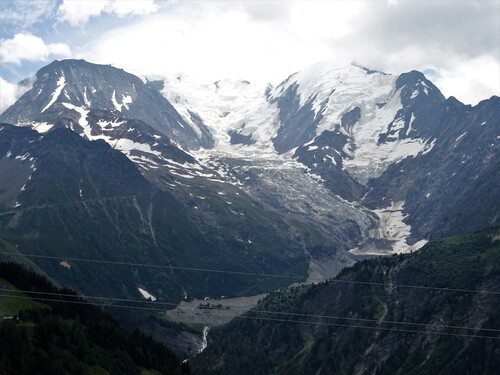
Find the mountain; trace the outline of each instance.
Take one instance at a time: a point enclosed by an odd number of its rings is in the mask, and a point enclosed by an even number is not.
[[[141,79],[120,69],[107,65],[100,65],[89,63],[83,60],[57,60],[37,72],[32,88],[28,91],[13,105],[0,115],[0,121],[20,125],[37,123],[46,127],[56,124],[62,110],[66,109],[65,103],[70,104],[71,108],[80,111],[92,109],[105,109],[114,111],[120,116],[145,122],[163,134],[168,134],[173,141],[186,148],[193,149],[201,147],[209,147],[214,143],[208,130],[204,126],[191,127],[183,120],[168,101],[155,90],[146,85]]]
[[[72,286],[82,293],[97,293],[103,296],[142,298],[138,288],[146,290],[160,300],[178,301],[192,295],[196,297],[230,295],[267,291],[284,284],[288,280],[259,276],[229,275],[211,272],[205,273],[174,269],[180,267],[202,268],[275,274],[287,272],[306,276],[307,260],[303,250],[309,239],[297,240],[294,236],[301,231],[274,213],[266,210],[235,186],[228,184],[221,193],[220,183],[196,185],[178,184],[174,177],[164,181],[150,181],[125,154],[112,148],[104,140],[88,141],[68,128],[55,129],[43,134],[29,128],[2,124],[0,128],[0,168],[9,178],[1,179],[0,248],[19,261],[24,253],[47,274],[62,284]],[[315,238],[320,245],[322,238]]]
[[[447,99],[433,117],[425,119],[425,124],[430,128],[435,129],[435,141],[433,149],[414,158],[402,160],[399,164],[390,166],[379,179],[370,181],[369,190],[363,202],[368,206],[380,205],[380,202],[405,202],[403,213],[408,215],[407,222],[412,228],[412,239],[425,238],[435,239],[445,236],[479,229],[498,224],[498,211],[500,207],[500,194],[497,183],[500,171],[498,167],[499,145],[497,138],[497,126],[500,115],[500,98],[494,97],[483,101],[474,107],[466,106],[452,98]]]
[[[495,96],[473,107],[462,104],[453,97],[446,99],[435,85],[419,72],[413,71],[396,76],[354,65],[340,66],[328,61],[315,64],[291,75],[276,87],[258,88],[246,81],[218,81],[212,85],[195,84],[188,78],[166,79],[163,91],[180,113],[195,113],[205,124],[217,123],[216,147],[209,157],[230,166],[244,183],[252,187],[247,181],[249,171],[256,170],[267,179],[256,183],[260,187],[267,184],[278,190],[290,180],[310,207],[309,212],[316,212],[318,185],[330,191],[327,207],[338,207],[348,203],[357,208],[357,214],[351,215],[361,233],[361,241],[350,250],[357,254],[376,254],[417,249],[428,240],[498,224],[499,192],[495,182],[498,176],[498,147],[496,127],[499,117],[499,98]],[[293,210],[289,191],[270,202],[288,211]],[[299,167],[306,168],[306,174],[317,178],[303,184],[296,176]],[[331,209],[327,214],[335,216],[339,211]],[[328,218],[320,217],[319,223],[328,222]],[[270,196],[267,190],[259,199]]]
[[[418,252],[366,260],[342,271],[335,279],[318,285],[285,288],[269,295],[252,311],[224,326],[212,329],[208,336],[208,348],[191,362],[194,373],[213,374],[241,373],[284,374],[327,373],[358,374],[479,374],[494,374],[499,365],[500,333],[500,243],[499,238],[500,230],[497,228],[428,243]]]
[[[400,231],[407,231],[407,238],[396,233],[391,239],[397,240],[392,248],[402,250],[410,244],[444,235],[450,235],[498,224],[497,212],[500,207],[499,191],[494,182],[498,172],[498,145],[495,125],[500,117],[498,96],[484,101],[473,107],[464,105],[453,98],[446,100],[440,92],[422,73],[413,71],[396,77],[353,65],[336,69],[328,63],[320,63],[312,66],[290,77],[270,93],[270,102],[276,102],[280,110],[280,125],[273,140],[277,150],[284,152],[296,147],[293,156],[323,178],[325,185],[335,194],[373,210],[380,219],[380,232],[391,232],[391,228],[383,224],[389,213],[393,222],[395,212],[400,211],[400,223],[391,223],[400,227]],[[477,191],[478,181],[486,194],[479,200],[465,198]],[[464,211],[464,215],[452,215],[460,210]],[[362,246],[356,250],[363,253]],[[302,121],[301,126],[297,126],[297,121]]]
[[[41,276],[13,263],[0,263],[0,284],[2,288],[2,295],[0,299],[0,361],[2,374],[53,374],[57,373],[86,374],[136,374],[153,373],[174,374],[189,374],[189,366],[182,364],[176,356],[158,343],[137,332],[129,334],[122,330],[113,318],[85,300],[80,298],[71,290],[59,288]]]
[[[212,268],[260,273],[292,273],[312,279],[331,277],[361,257],[416,250],[432,239],[498,224],[498,145],[495,125],[499,117],[499,97],[493,97],[472,107],[446,97],[421,73],[414,71],[395,76],[356,65],[339,66],[331,62],[319,63],[293,74],[277,86],[260,86],[243,79],[222,79],[208,84],[182,74],[172,77],[137,77],[116,68],[75,60],[55,61],[37,72],[32,88],[0,116],[6,123],[0,129],[0,169],[8,177],[0,180],[0,235],[11,246],[29,254],[135,262],[176,267]],[[97,264],[73,266],[71,273],[55,262],[36,260],[51,276],[82,291],[99,289],[113,295],[134,296],[139,287],[163,298],[182,298],[187,295],[239,295],[265,291],[286,284],[286,280],[210,275],[167,269],[158,276],[154,269],[119,270],[99,265],[101,273],[120,280],[118,289],[110,279],[100,280],[86,277]]]
[[[186,75],[138,77],[116,68],[75,59],[51,63],[23,83],[26,93],[0,116],[0,259],[15,260],[82,294],[135,301],[150,299],[173,308],[183,300],[247,296],[279,290],[257,307],[294,313],[367,319],[377,328],[369,330],[318,324],[311,328],[292,329],[288,321],[276,328],[249,320],[230,322],[233,331],[211,330],[213,339],[199,363],[200,370],[230,372],[232,362],[242,371],[289,373],[329,372],[347,367],[358,373],[412,368],[419,362],[428,371],[434,363],[452,363],[448,356],[462,349],[467,355],[465,366],[490,360],[496,346],[458,340],[445,342],[437,335],[408,332],[407,342],[386,327],[402,330],[400,320],[413,330],[444,320],[450,326],[496,327],[493,296],[465,297],[459,293],[449,298],[439,291],[429,296],[418,291],[380,290],[358,283],[338,289],[335,281],[317,286],[285,289],[292,282],[316,282],[336,276],[342,269],[370,256],[411,253],[364,262],[340,274],[353,280],[403,284],[422,281],[440,287],[485,288],[497,282],[493,257],[499,247],[478,236],[445,240],[420,249],[431,239],[499,225],[498,142],[499,98],[495,96],[472,107],[446,97],[421,72],[413,71],[394,76],[353,64],[341,66],[331,62],[318,63],[293,74],[276,86],[260,86],[244,79],[221,79],[209,84]],[[179,352],[196,353],[203,344],[199,327],[184,328],[165,321],[165,313],[114,314],[129,327],[139,327]],[[357,364],[349,352],[365,359]],[[231,346],[221,358],[223,345]],[[337,363],[328,363],[328,358],[339,358]]]

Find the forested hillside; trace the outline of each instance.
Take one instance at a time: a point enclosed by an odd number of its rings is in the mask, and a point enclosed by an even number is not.
[[[193,363],[194,372],[201,374],[445,374],[494,374],[500,367],[500,237],[498,228],[445,239],[428,244],[418,252],[363,261],[343,271],[333,280],[313,286],[290,287],[271,294],[243,319],[238,319],[221,328],[212,330],[209,335],[208,347]]]
[[[162,345],[136,331],[130,335],[121,329],[115,320],[95,306],[90,304],[70,290],[56,287],[45,278],[13,263],[0,263],[0,313],[5,316],[0,322],[0,375],[15,374],[150,374],[188,374],[190,369]]]

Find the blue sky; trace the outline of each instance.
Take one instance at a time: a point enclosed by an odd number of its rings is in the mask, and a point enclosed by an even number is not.
[[[424,71],[447,96],[453,95],[464,102],[473,104],[492,95],[500,95],[500,1],[492,1],[207,1],[111,0],[0,0],[0,113],[19,95],[15,83],[34,74],[37,70],[55,59],[80,58],[93,62],[113,65],[137,74],[174,74],[180,72],[210,80],[232,77],[276,84],[295,71],[320,60],[331,60],[338,64],[353,62],[372,68],[396,74],[413,69]]]

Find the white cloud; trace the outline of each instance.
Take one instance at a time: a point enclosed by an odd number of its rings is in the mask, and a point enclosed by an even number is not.
[[[363,10],[363,3],[358,1],[307,1],[294,3],[291,9],[291,18],[289,26],[291,32],[293,32],[299,37],[305,41],[319,39],[324,39],[328,38],[337,39],[349,34],[355,26],[352,21]]]
[[[19,30],[24,30],[28,29],[35,24],[41,22],[53,14],[53,11],[56,5],[56,0],[23,0],[7,1],[3,0],[0,12],[0,21],[14,31]]]
[[[47,44],[40,38],[30,34],[18,33],[11,39],[5,39],[0,41],[0,61],[9,63],[20,64],[22,60],[35,61],[43,61],[48,59],[52,55],[63,57],[67,57],[71,55],[71,52],[69,46],[63,43],[53,43]]]
[[[298,1],[206,1],[100,0],[84,1],[64,0],[59,5],[56,17],[67,28],[84,25],[93,17],[97,18],[83,30],[76,30],[68,39],[74,38],[77,56],[97,63],[112,64],[137,74],[169,74],[179,72],[200,76],[208,80],[232,76],[253,81],[277,83],[299,69],[321,60],[333,60],[337,65],[354,61],[361,65],[395,74],[414,69],[422,71],[432,69],[436,71],[435,82],[446,96],[453,95],[462,101],[471,103],[499,92],[498,70],[500,51],[500,3],[496,1]],[[23,58],[15,56],[47,56],[39,42],[37,48],[25,48],[22,54],[1,51],[0,60],[18,62]],[[49,52],[67,55],[69,51],[64,45],[50,45]]]
[[[453,95],[464,102],[471,103],[498,93],[498,58],[491,57],[498,54],[498,21],[491,17],[492,6],[436,1],[431,4],[415,2],[356,2],[352,1],[258,2],[183,2],[174,4],[165,12],[139,20],[101,35],[81,53],[81,57],[103,63],[111,63],[137,74],[169,74],[180,72],[200,76],[208,80],[231,76],[257,81],[276,83],[295,71],[320,60],[333,60],[339,64],[355,61],[362,65],[396,74],[414,69],[423,71],[432,68],[438,72],[436,83],[446,96]]]
[[[130,71],[145,74],[157,73],[161,74],[181,72],[203,76],[207,79],[216,79],[229,76],[235,76],[254,81],[259,80],[277,82],[288,74],[297,70],[312,61],[323,60],[330,57],[329,47],[314,40],[304,43],[302,39],[280,23],[266,22],[261,19],[256,20],[255,7],[252,8],[254,13],[250,15],[243,6],[230,6],[226,3],[197,2],[180,3],[168,12],[149,17],[120,28],[109,31],[82,50],[81,57],[103,63],[111,63]]]
[[[105,13],[121,17],[133,15],[145,15],[154,13],[159,9],[154,0],[102,0],[84,1],[64,0],[58,9],[57,14],[60,21],[67,22],[73,26],[82,25],[88,22],[91,17],[95,17]]]
[[[7,81],[0,77],[0,114],[2,113],[27,91],[31,88],[31,84],[27,82],[23,82],[26,84],[13,84]]]
[[[441,90],[445,96],[454,96],[465,103],[475,105],[480,101],[494,95],[500,96],[500,63],[491,57],[483,56],[471,59],[465,63],[457,65],[455,69],[442,70],[434,82]]]
[[[446,96],[454,96],[465,103],[473,104],[492,95],[499,95],[500,89],[499,73],[500,69],[500,2],[444,1],[400,1],[391,3],[375,2],[366,2],[361,11],[352,18],[354,26],[351,32],[341,39],[331,39],[329,43],[335,55],[348,55],[361,64],[396,74],[413,69],[423,71],[431,69],[437,72],[434,82]]]
[[[0,113],[1,113],[16,101],[16,90],[17,88],[15,84],[12,84],[0,77]]]
[[[130,15],[145,15],[149,14],[154,13],[158,10],[158,6],[156,5],[154,0],[115,0],[110,3],[108,12],[116,15],[119,17],[124,17]]]

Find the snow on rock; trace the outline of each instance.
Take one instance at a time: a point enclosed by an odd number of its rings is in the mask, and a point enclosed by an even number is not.
[[[145,290],[141,288],[138,288],[139,291],[146,300],[150,300],[154,302],[155,301],[157,300],[156,297],[155,297]]]
[[[151,145],[144,143],[140,143],[127,138],[114,138],[113,136],[102,133],[96,132],[93,134],[91,125],[88,122],[87,117],[89,110],[74,105],[69,103],[62,103],[67,108],[73,110],[79,113],[80,117],[78,121],[83,130],[82,136],[83,136],[89,140],[103,140],[108,143],[111,147],[120,151],[130,158],[132,151],[139,151],[153,155],[154,155],[163,159],[160,152],[152,149]],[[125,121],[111,121],[98,120],[97,124],[102,132],[104,132],[109,129],[115,128],[125,123]]]
[[[129,95],[122,95],[122,104],[128,111],[129,107],[128,105],[132,103],[133,101],[131,96]]]
[[[51,99],[47,105],[42,109],[41,113],[42,113],[46,110],[53,105],[60,95],[66,84],[65,78],[64,74],[61,74],[61,75],[57,82],[57,86],[55,90],[52,95]]]
[[[411,226],[405,223],[404,220],[407,216],[403,215],[404,205],[405,201],[400,201],[398,202],[391,202],[390,207],[372,210],[379,217],[379,227],[370,233],[370,237],[374,239],[383,239],[390,242],[392,247],[390,251],[370,252],[370,254],[406,253],[417,250],[426,244],[428,240],[421,240],[411,246],[406,242],[411,232]],[[352,253],[357,254],[368,254],[356,248],[351,250]]]
[[[76,106],[70,103],[63,103],[63,105],[67,108],[75,111],[79,113],[80,117],[78,122],[81,127],[82,127],[83,131],[83,133],[87,139],[92,140],[91,127],[88,123],[87,118],[89,111],[81,107]]]
[[[99,120],[97,123],[97,125],[99,125],[103,131],[107,131],[105,130],[116,128],[120,126],[126,122],[124,121],[109,121]]]
[[[85,87],[84,90],[84,102],[86,107],[90,108],[91,106],[91,102],[88,98],[87,93],[87,87]]]
[[[466,132],[464,132],[464,133],[460,135],[460,136],[456,138],[455,142],[457,142],[468,133]]]
[[[291,85],[296,86],[301,106],[312,101],[312,109],[316,116],[322,115],[315,134],[320,135],[324,130],[333,131],[345,113],[356,107],[360,108],[361,118],[352,126],[340,129],[349,139],[343,151],[348,155],[343,161],[343,168],[359,182],[364,184],[371,178],[380,176],[387,167],[407,157],[413,157],[420,153],[429,152],[433,145],[426,140],[409,136],[415,115],[411,117],[409,128],[402,134],[406,126],[404,118],[397,118],[401,106],[400,91],[395,90],[397,77],[379,72],[368,74],[366,69],[355,65],[340,66],[328,61],[315,64],[298,72],[276,88],[259,86],[243,80],[223,79],[210,83],[202,83],[194,77],[179,74],[175,77],[148,77],[152,80],[161,80],[164,84],[162,92],[186,121],[195,129],[200,119],[209,128],[215,139],[214,150],[200,150],[197,156],[202,157],[216,153],[238,158],[278,159],[273,140],[280,126],[280,114],[275,99],[284,94]],[[231,134],[242,136],[249,142],[231,144]],[[379,143],[379,137],[390,132],[392,136]],[[317,146],[311,145],[307,150],[314,151]]]
[[[161,156],[160,152],[152,150],[150,145],[136,142],[132,140],[124,138],[113,140],[108,141],[112,147],[123,152],[128,156],[132,150],[137,150],[156,155]]]
[[[122,107],[125,107],[128,111],[129,107],[128,105],[132,103],[133,101],[131,96],[129,95],[122,94],[122,97],[121,104],[117,102],[116,95],[116,90],[113,90],[113,94],[112,95],[111,100],[116,110],[120,112],[122,111]]]
[[[31,125],[31,127],[35,130],[40,133],[45,133],[49,131],[54,125],[46,122],[33,122]]]
[[[311,103],[316,118],[321,117],[316,129],[316,137],[325,131],[334,131],[346,113],[355,108],[359,108],[361,116],[354,125],[344,126],[339,129],[348,139],[343,151],[349,156],[343,160],[343,168],[360,183],[365,184],[369,179],[379,177],[387,167],[407,157],[413,157],[421,152],[429,150],[428,140],[410,137],[411,127],[415,117],[412,113],[408,129],[402,134],[407,122],[398,113],[403,108],[400,97],[401,89],[396,90],[396,76],[375,72],[368,74],[366,69],[355,65],[339,66],[329,61],[318,63],[304,69],[293,75],[289,79],[272,91],[271,96],[276,98],[285,93],[288,88],[296,86],[301,106]],[[390,132],[391,136],[380,142],[381,137]]]
[[[117,111],[121,111],[121,107],[123,107],[119,104],[118,103],[116,99],[116,92],[114,89],[113,92],[111,100],[114,106]]]

